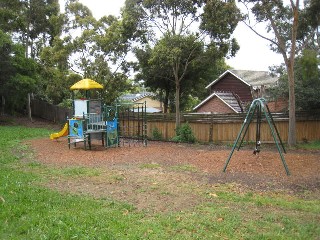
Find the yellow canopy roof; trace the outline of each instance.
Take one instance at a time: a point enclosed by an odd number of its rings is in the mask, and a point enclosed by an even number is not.
[[[85,79],[81,80],[70,87],[70,90],[77,90],[81,89],[85,90],[96,89],[103,89],[103,86],[95,81],[90,79]]]

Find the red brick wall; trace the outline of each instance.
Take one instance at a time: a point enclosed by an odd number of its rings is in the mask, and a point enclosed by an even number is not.
[[[209,100],[195,111],[199,113],[204,112],[223,113],[233,113],[235,112],[220,99],[217,97],[215,96]]]
[[[283,112],[287,110],[288,108],[288,101],[286,100],[279,100],[281,99],[274,101],[271,102],[271,101],[267,103],[269,108],[270,112]]]

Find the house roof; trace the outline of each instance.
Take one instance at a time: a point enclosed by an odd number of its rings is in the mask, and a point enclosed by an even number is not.
[[[146,97],[154,97],[155,95],[154,93],[148,92],[142,92],[144,93],[128,94],[127,94],[120,96],[121,101],[122,100],[135,102]]]
[[[192,109],[195,110],[202,106],[203,105],[215,96],[219,98],[222,101],[235,112],[238,113],[242,112],[242,110],[237,99],[236,98],[231,92],[213,92],[212,94],[200,103],[195,107]]]
[[[273,77],[266,71],[262,71],[242,70],[227,70],[216,79],[208,85],[206,87],[207,89],[218,82],[219,81],[226,75],[229,73],[233,75],[241,81],[245,83],[246,85],[251,86],[254,88],[260,87],[262,85],[267,86],[271,86],[276,84],[279,78]]]
[[[267,71],[262,71],[242,70],[231,70],[232,72],[243,79],[251,85],[254,86],[260,86],[262,85],[267,86],[271,86],[276,84],[279,78],[271,76],[269,72]]]

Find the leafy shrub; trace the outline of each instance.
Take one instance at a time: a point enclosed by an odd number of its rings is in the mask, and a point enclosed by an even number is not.
[[[179,128],[176,129],[176,135],[172,140],[176,142],[184,142],[193,143],[197,140],[196,139],[189,124],[188,123],[184,123],[186,124],[182,124]]]
[[[66,108],[72,108],[72,106],[73,100],[71,99],[64,99],[60,104],[59,102],[58,106]]]
[[[156,126],[154,129],[153,127],[152,134],[152,139],[155,140],[162,140],[163,138],[162,134],[158,128]]]

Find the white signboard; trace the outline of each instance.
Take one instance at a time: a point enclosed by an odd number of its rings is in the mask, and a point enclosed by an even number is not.
[[[87,108],[87,104],[88,100],[86,100],[76,99],[75,101],[74,99],[75,114],[73,114],[77,117],[83,117],[83,114],[87,115],[86,114],[88,113]]]

